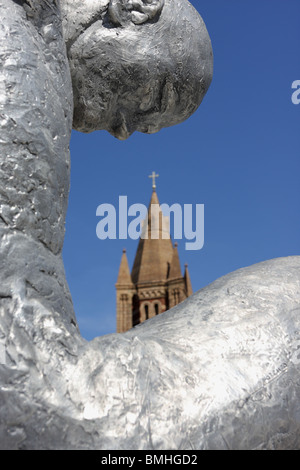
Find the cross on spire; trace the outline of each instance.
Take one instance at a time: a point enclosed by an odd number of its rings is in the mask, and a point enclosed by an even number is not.
[[[155,189],[156,187],[156,183],[155,179],[160,176],[153,171],[151,175],[149,175],[149,178],[152,178],[152,189]]]

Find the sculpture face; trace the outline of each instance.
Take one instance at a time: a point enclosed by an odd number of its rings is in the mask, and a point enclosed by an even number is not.
[[[184,121],[198,108],[210,84],[212,77],[212,52],[210,40],[204,24],[200,16],[187,0],[106,0],[98,1],[88,0],[78,9],[77,2],[63,1],[64,26],[74,93],[74,113],[73,128],[83,132],[105,129],[119,139],[126,139],[135,131],[154,133],[161,129]]]

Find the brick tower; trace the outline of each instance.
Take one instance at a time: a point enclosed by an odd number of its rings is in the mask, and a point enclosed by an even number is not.
[[[117,305],[117,333],[124,332],[136,325],[175,306],[192,294],[192,287],[187,265],[182,276],[177,246],[177,242],[173,245],[168,230],[169,222],[161,212],[156,191],[155,178],[155,172],[153,176],[152,194],[148,209],[148,223],[144,225],[147,235],[140,238],[131,274],[125,250],[123,250],[116,287]]]

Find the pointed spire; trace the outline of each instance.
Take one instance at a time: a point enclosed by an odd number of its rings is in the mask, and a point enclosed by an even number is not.
[[[178,251],[178,246],[177,242],[175,242],[173,250],[173,254],[171,263],[170,268],[168,279],[173,279],[182,278],[181,269]]]
[[[132,280],[134,284],[152,281],[162,281],[166,280],[168,272],[168,267],[172,259],[173,252],[172,239],[163,237],[164,228],[162,211],[160,210],[158,197],[154,186],[148,208],[148,237],[140,239],[132,271]],[[154,221],[155,227],[152,226]],[[151,213],[153,208],[153,215]]]
[[[158,197],[156,191],[156,190],[154,187],[153,189],[150,201],[148,208],[148,217],[150,216],[151,218],[151,213],[150,215],[151,210],[150,210],[152,205],[156,205],[155,204],[159,205],[159,202]]]
[[[186,263],[185,266],[185,270],[184,277],[186,289],[186,293],[187,297],[188,297],[193,294],[193,291],[190,277],[188,269],[188,265]]]
[[[123,249],[123,254],[121,260],[118,277],[117,281],[117,285],[127,285],[132,284],[132,281],[129,268],[126,252],[126,249]]]

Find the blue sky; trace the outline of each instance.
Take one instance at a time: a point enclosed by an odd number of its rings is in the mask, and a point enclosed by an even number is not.
[[[194,292],[220,277],[242,267],[273,258],[300,254],[300,141],[299,137],[300,106],[292,103],[292,83],[300,78],[299,48],[300,44],[300,0],[193,0],[192,3],[204,19],[211,37],[214,53],[214,76],[212,84],[202,104],[194,115],[184,123],[154,135],[134,134],[128,141],[120,142],[103,130],[87,135],[73,131],[71,142],[71,187],[66,225],[66,234],[63,255],[67,278],[72,296],[77,319],[82,335],[87,339],[115,332],[116,318],[115,284],[123,248],[126,248],[131,268],[138,242],[131,240],[99,240],[96,235],[97,222],[96,209],[101,203],[111,203],[117,208],[119,195],[127,195],[129,204],[138,203],[148,205],[151,195],[151,181],[147,176],[154,170],[160,175],[157,181],[157,193],[161,203],[205,204],[205,246],[200,251],[185,251],[185,240],[178,241],[181,264],[188,263]]]

